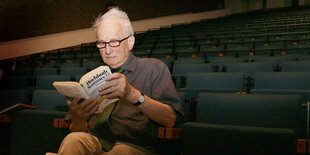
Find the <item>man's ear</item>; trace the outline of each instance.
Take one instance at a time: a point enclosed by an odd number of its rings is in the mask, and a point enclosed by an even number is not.
[[[133,49],[135,42],[135,38],[136,37],[132,36],[128,38],[128,47],[130,51]]]

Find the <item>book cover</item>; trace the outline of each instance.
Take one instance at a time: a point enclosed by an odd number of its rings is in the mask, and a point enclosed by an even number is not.
[[[105,80],[111,73],[112,75],[110,68],[107,66],[101,66],[89,72],[82,76],[79,82],[69,81],[56,81],[52,84],[58,91],[60,93],[68,99],[73,100],[76,96],[80,96],[83,100],[84,99],[92,98],[98,101],[99,107],[97,113],[99,113],[108,105],[112,103],[117,101],[119,99],[107,99],[99,95],[98,89],[107,82]]]

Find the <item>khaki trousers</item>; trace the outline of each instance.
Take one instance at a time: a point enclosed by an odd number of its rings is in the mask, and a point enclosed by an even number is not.
[[[98,139],[98,138],[88,133],[84,132],[72,132],[65,137],[61,144],[57,154],[53,153],[46,153],[46,155],[99,155],[147,155],[151,154],[150,155],[154,154],[153,152],[149,150],[142,147],[127,143],[123,142],[117,142],[113,148],[108,152],[103,152],[101,144]]]

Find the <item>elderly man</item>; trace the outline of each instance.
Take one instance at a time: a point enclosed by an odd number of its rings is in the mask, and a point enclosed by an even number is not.
[[[106,128],[101,130],[96,127],[96,122],[101,115],[96,115],[95,112],[98,108],[97,102],[90,98],[79,104],[80,97],[76,97],[74,101],[67,101],[70,110],[71,120],[70,130],[72,131],[63,141],[60,147],[58,154],[78,155],[79,154],[153,154],[152,147],[157,140],[158,127],[162,126],[169,127],[173,127],[183,120],[183,114],[179,98],[168,69],[165,64],[158,60],[146,58],[137,58],[131,52],[135,42],[133,30],[129,19],[126,13],[117,8],[113,8],[97,19],[95,25],[97,37],[97,47],[99,48],[103,61],[112,69],[120,68],[124,71],[121,73],[114,73],[107,78],[107,83],[99,89],[99,94],[108,98],[120,98],[119,102],[115,104],[111,113],[108,118],[108,122],[111,133],[115,141],[111,148],[104,147],[100,135],[109,134]]]

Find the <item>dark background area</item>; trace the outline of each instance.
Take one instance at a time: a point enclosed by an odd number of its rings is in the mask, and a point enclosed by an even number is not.
[[[90,28],[97,17],[101,14],[105,13],[107,9],[106,0],[0,0],[0,42],[8,41],[32,37],[45,35],[81,29]],[[113,2],[120,7],[120,8],[128,13],[130,19],[133,21],[151,18],[178,14],[192,12],[200,12],[225,8],[224,7],[224,0],[117,0]]]

